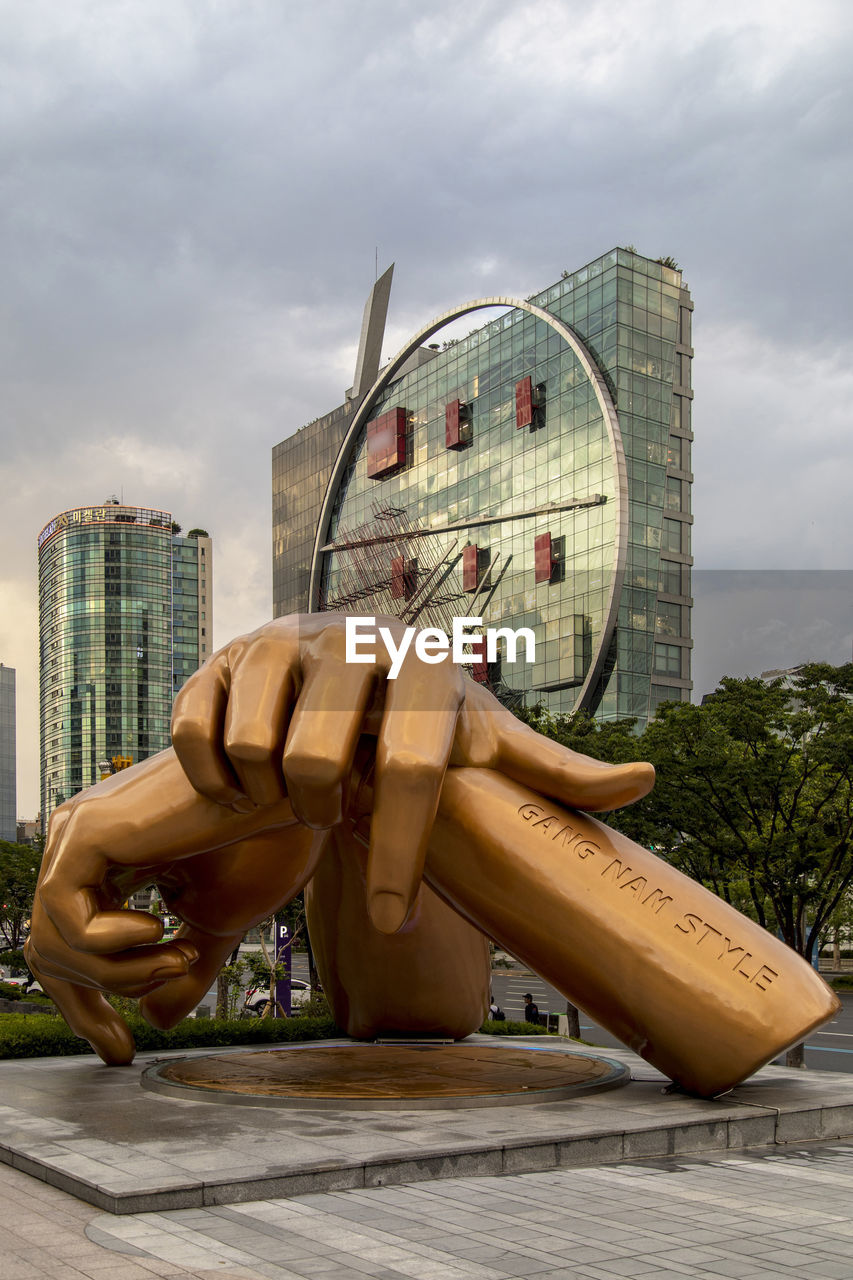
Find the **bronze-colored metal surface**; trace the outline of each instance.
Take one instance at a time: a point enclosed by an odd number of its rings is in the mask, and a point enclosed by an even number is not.
[[[507,1048],[477,1043],[445,1046],[331,1045],[299,1049],[248,1051],[181,1059],[147,1069],[143,1085],[156,1091],[169,1087],[177,1097],[176,1088],[209,1094],[210,1101],[234,1101],[233,1094],[245,1099],[311,1103],[321,1101],[338,1106],[395,1106],[512,1105],[556,1100],[626,1084],[631,1077],[627,1069],[611,1061],[581,1054],[519,1047]]]
[[[829,1018],[839,1002],[816,972],[780,940],[653,854],[591,817],[565,809],[490,771],[455,770],[447,776],[426,867],[427,880],[451,903],[495,938],[512,932],[512,952],[548,981],[554,983],[638,1054],[693,1092],[712,1096],[738,1083]]]
[[[187,682],[176,700],[171,749],[72,798],[52,817],[27,947],[30,965],[73,1028],[109,1063],[130,1062],[135,1048],[128,1028],[102,993],[139,996],[142,1013],[156,1026],[169,1027],[194,1008],[243,934],[307,887],[309,924],[324,987],[339,1027],[356,1038],[392,1031],[462,1037],[479,1028],[489,1002],[487,936],[497,940],[652,1063],[693,1092],[711,1096],[732,1086],[833,1015],[839,1001],[810,966],[761,928],[650,853],[580,812],[618,808],[647,793],[654,780],[649,764],[606,766],[532,732],[448,661],[427,665],[411,649],[392,681],[388,653],[365,665],[347,661],[344,617],[324,614],[276,621],[222,649]],[[175,941],[161,944],[162,926],[152,915],[121,909],[132,890],[153,882],[184,923]],[[378,619],[400,643],[403,629],[398,620]]]

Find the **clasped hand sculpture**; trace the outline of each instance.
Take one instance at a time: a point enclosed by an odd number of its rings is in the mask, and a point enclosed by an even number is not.
[[[174,703],[172,748],[82,793],[58,808],[51,821],[27,946],[28,962],[70,1025],[109,1065],[131,1062],[135,1043],[103,992],[140,997],[141,1012],[155,1027],[171,1026],[195,1007],[244,933],[305,889],[309,928],[322,981],[338,1026],[356,1038],[392,1031],[462,1037],[478,1028],[489,1004],[488,937],[496,939],[656,1066],[691,1091],[709,1096],[732,1086],[832,1015],[838,1001],[812,969],[764,930],[642,848],[578,810],[610,810],[638,800],[653,786],[654,770],[644,763],[608,767],[533,733],[449,661],[428,665],[410,652],[393,682],[385,664],[347,664],[343,616],[319,614],[277,620],[223,648],[187,682]],[[175,940],[161,943],[162,925],[148,913],[120,909],[133,890],[152,883],[184,922]]]

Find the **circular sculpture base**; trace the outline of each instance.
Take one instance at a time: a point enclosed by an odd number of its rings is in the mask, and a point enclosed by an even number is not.
[[[630,1071],[620,1063],[571,1050],[517,1045],[472,1043],[395,1044],[350,1042],[237,1052],[176,1059],[155,1064],[144,1071],[141,1084],[147,1089],[181,1098],[233,1104],[296,1107],[311,1109],[408,1109],[500,1106],[554,1101],[621,1086],[630,1080]]]

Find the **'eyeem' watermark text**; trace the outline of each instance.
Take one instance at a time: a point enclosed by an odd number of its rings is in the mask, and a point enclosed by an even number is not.
[[[436,664],[444,661],[449,653],[452,662],[461,665],[470,665],[478,661],[496,662],[499,642],[503,639],[506,645],[505,661],[515,664],[520,640],[524,642],[525,662],[535,661],[535,635],[531,628],[488,628],[483,631],[473,629],[482,628],[482,618],[454,618],[450,637],[443,629],[431,627],[420,629],[410,626],[405,628],[398,642],[393,631],[385,626],[376,627],[376,617],[346,617],[346,663],[372,663],[376,661],[376,643],[380,639],[391,661],[388,678],[395,679],[414,640],[414,653],[423,663]],[[485,638],[485,655],[480,642]]]

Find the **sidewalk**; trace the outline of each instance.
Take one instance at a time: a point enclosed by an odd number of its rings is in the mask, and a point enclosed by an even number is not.
[[[0,1166],[5,1225],[0,1229],[0,1275],[3,1280],[184,1280],[359,1280],[510,1280],[527,1275],[542,1280],[614,1280],[618,1277],[660,1277],[665,1280],[801,1280],[803,1276],[848,1280],[853,1273],[853,1225],[850,1220],[853,1148],[848,1142],[716,1155],[686,1157],[492,1178],[459,1179],[226,1206],[119,1217],[104,1214],[11,1168]]]
[[[853,1083],[850,1076],[768,1067],[723,1099],[703,1100],[662,1092],[665,1079],[626,1050],[606,1052],[632,1067],[632,1083],[614,1091],[562,1101],[471,1110],[323,1111],[212,1104],[151,1094],[139,1086],[140,1071],[157,1055],[142,1054],[132,1067],[108,1071],[91,1057],[12,1061],[2,1063],[0,1280],[213,1280],[357,1280],[361,1275],[383,1280],[613,1280],[634,1277],[766,1280],[816,1275],[825,1280],[853,1278]]]

